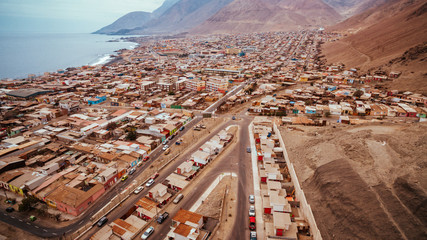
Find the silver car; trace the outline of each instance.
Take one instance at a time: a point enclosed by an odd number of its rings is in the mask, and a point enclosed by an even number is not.
[[[142,234],[141,239],[146,240],[144,239],[148,239],[148,238],[154,231],[154,227],[150,227]]]
[[[254,195],[249,195],[249,201],[251,204],[255,203],[255,199]]]
[[[150,179],[148,182],[147,180],[146,187],[149,187],[154,184],[155,180],[154,182],[154,179]]]
[[[255,217],[255,207],[252,205],[251,204],[249,211],[249,216],[251,216]]]

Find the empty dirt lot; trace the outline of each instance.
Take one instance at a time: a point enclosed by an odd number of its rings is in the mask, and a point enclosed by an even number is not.
[[[319,228],[324,239],[427,239],[427,231],[427,124],[382,123],[372,123],[355,126],[339,125],[320,127],[311,127],[297,126],[300,131],[287,129],[286,125],[280,128],[291,160],[295,167],[301,184],[311,205]]]

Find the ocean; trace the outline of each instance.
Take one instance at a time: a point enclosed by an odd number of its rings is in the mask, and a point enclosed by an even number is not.
[[[130,50],[138,45],[132,42],[125,42],[119,39],[124,36],[112,36],[92,34],[63,33],[65,34],[51,33],[46,34],[36,33],[0,33],[0,79],[9,78],[15,79],[20,78],[24,78],[31,74],[41,75],[45,72],[54,72],[60,69],[65,69],[69,67],[79,67],[85,65],[91,65],[104,64],[111,60],[110,56],[114,51],[125,48]],[[110,41],[108,40],[120,40],[118,41]]]

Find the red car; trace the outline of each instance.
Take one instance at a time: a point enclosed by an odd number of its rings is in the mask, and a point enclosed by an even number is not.
[[[255,230],[256,228],[255,217],[249,217],[250,222],[249,227],[250,230]]]
[[[148,160],[149,158],[149,156],[147,156],[143,158],[143,160],[144,162]]]
[[[159,173],[157,172],[150,178],[152,179],[156,179],[159,175]]]

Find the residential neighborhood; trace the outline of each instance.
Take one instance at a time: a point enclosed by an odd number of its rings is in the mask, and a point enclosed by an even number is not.
[[[325,128],[330,126],[361,125],[374,122],[420,124],[426,121],[427,109],[427,97],[418,93],[388,89],[386,83],[400,77],[400,72],[364,72],[338,64],[327,64],[318,57],[320,45],[339,36],[320,30],[226,35],[196,36],[182,38],[156,39],[149,37],[131,38],[139,44],[135,49],[118,51],[119,60],[105,65],[74,67],[14,80],[0,80],[0,178],[2,209],[11,208],[13,219],[23,219],[29,223],[21,229],[42,238],[81,239],[138,239],[142,236],[154,239],[249,239],[300,239],[322,239],[316,220],[293,165],[298,159],[289,158],[279,127],[294,129],[299,125]],[[209,195],[222,180],[217,177],[227,173],[231,180],[216,202],[215,209],[220,217],[206,216],[197,212],[213,200]],[[243,182],[233,191],[232,184]],[[235,199],[229,203],[224,200],[231,196]],[[28,221],[30,215],[38,220]],[[255,201],[247,201],[250,195]]]

